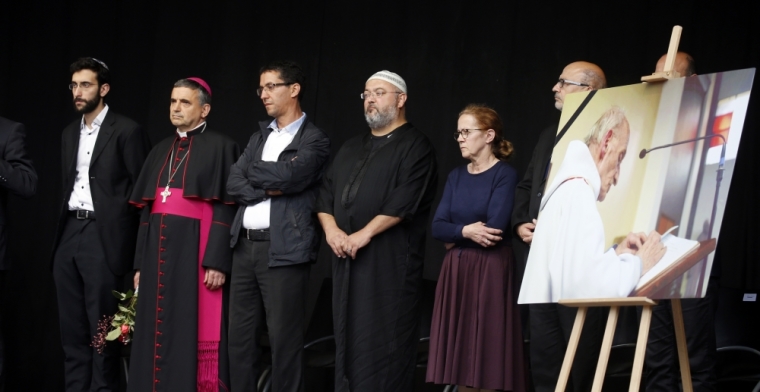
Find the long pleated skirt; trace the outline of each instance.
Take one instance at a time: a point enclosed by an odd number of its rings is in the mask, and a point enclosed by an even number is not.
[[[431,329],[427,381],[439,384],[461,385],[475,388],[525,392],[527,380],[519,311],[513,288],[513,253],[509,246],[491,248],[452,248],[446,253],[437,286]]]

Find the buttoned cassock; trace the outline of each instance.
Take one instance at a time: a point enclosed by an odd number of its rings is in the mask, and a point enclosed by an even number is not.
[[[225,273],[229,280],[232,261],[229,230],[236,208],[232,199],[225,191],[225,183],[231,166],[240,155],[237,143],[203,125],[183,135],[177,134],[158,143],[147,159],[129,202],[142,208],[141,221],[135,255],[134,268],[140,270],[140,299],[137,305],[136,326],[132,346],[128,392],[164,391],[227,390],[229,386],[227,372],[226,329],[222,315],[206,313],[201,300],[208,290],[201,280],[206,269],[211,268]],[[175,203],[191,204],[210,213],[211,219],[193,217],[183,211],[167,210],[168,206]],[[202,321],[217,328],[216,341],[203,339]],[[172,188],[165,204],[161,195],[167,184]],[[226,292],[226,287],[211,292],[220,296]],[[214,385],[204,382],[213,376]]]

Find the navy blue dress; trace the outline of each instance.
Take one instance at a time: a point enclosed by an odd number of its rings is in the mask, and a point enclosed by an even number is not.
[[[442,199],[435,214],[432,226],[433,237],[440,241],[456,244],[446,254],[438,281],[432,322],[427,381],[439,384],[454,384],[477,388],[510,391],[524,391],[526,381],[519,314],[513,287],[513,259],[509,226],[516,186],[518,179],[515,169],[500,161],[486,171],[476,174],[469,173],[466,165],[456,168],[449,174]],[[462,236],[462,227],[480,221],[491,227],[503,230],[502,239],[497,245],[485,248]]]

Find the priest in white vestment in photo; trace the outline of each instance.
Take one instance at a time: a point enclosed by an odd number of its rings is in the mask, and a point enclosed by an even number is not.
[[[620,171],[620,165],[626,154],[630,133],[629,124],[621,108],[614,106],[599,118],[583,141],[575,140],[570,142],[558,172],[544,193],[540,208],[540,216],[536,226],[518,301],[519,304],[557,302],[564,299],[627,297],[635,287],[641,276],[659,261],[666,252],[658,233],[631,233],[615,247],[605,249],[605,235],[602,219],[595,202],[602,202],[613,185],[617,184]]]

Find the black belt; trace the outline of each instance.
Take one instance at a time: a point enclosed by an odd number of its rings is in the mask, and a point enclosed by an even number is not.
[[[69,212],[69,216],[82,220],[87,219],[91,219],[95,220],[96,216],[94,211],[84,210],[70,210]]]
[[[245,238],[251,241],[270,241],[270,234],[269,229],[246,229],[242,228],[241,231],[241,237]]]

